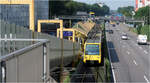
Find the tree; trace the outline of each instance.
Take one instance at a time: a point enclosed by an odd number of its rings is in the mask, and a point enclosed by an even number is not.
[[[117,11],[120,13],[121,13],[125,16],[127,17],[131,17],[132,15],[132,11],[134,11],[134,7],[133,6],[129,6],[127,7],[119,7]]]
[[[64,15],[72,15],[76,14],[77,11],[83,11],[89,13],[91,11],[95,12],[95,13],[97,16],[104,15],[109,13],[109,7],[105,5],[103,7],[99,7],[98,4],[89,5],[89,4],[78,2],[71,0],[64,0],[66,1],[58,0],[50,0],[49,2],[50,8],[49,6],[50,11],[49,9],[50,13],[50,17],[54,16],[57,15],[55,16]]]
[[[138,12],[137,10],[134,17],[137,19],[144,19],[145,23],[146,24],[150,24],[150,7],[148,6],[140,8],[139,7]]]

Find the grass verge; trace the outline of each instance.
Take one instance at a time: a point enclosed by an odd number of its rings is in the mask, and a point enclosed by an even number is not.
[[[135,28],[129,28],[129,30],[137,34],[140,34],[147,35],[148,39],[149,42],[150,40],[150,25],[144,25],[146,26]]]

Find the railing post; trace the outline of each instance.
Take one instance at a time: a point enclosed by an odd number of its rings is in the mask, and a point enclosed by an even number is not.
[[[47,67],[47,62],[46,57],[47,59],[46,55],[47,57],[47,50],[46,43],[43,43],[43,78],[42,78],[44,83],[46,83],[47,79],[47,72],[46,67],[47,69],[46,65]]]
[[[6,83],[6,66],[4,61],[0,62],[0,83]]]
[[[0,61],[0,83],[2,82],[2,65]]]

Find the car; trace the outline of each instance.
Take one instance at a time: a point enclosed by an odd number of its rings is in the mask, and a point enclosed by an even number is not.
[[[119,25],[119,22],[115,23],[118,25]]]
[[[109,30],[109,34],[113,34],[113,30]]]
[[[121,39],[123,40],[127,40],[128,38],[127,34],[125,32],[123,35],[122,33]]]
[[[147,44],[147,35],[138,35],[137,42],[139,44]]]
[[[117,25],[113,24],[111,25],[114,27]]]

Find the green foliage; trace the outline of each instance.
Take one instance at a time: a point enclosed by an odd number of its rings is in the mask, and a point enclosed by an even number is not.
[[[127,7],[119,7],[117,11],[120,13],[121,13],[126,16],[129,17],[133,16],[132,15],[132,11],[134,11],[134,7],[133,6],[129,6]]]
[[[92,5],[91,6],[91,11],[95,12],[95,15],[98,16],[100,15],[103,16],[109,13],[110,10],[108,9],[110,8],[105,5],[103,7],[99,7],[99,5],[98,4],[94,4]]]
[[[149,24],[150,26],[150,7],[148,6],[140,8],[139,8],[134,17],[137,19],[144,19],[145,20],[145,24]]]
[[[49,6],[50,15],[48,16],[52,17],[52,16],[67,15],[75,15],[77,11],[83,11],[89,13],[91,11],[95,12],[95,13],[97,16],[102,15],[108,14],[109,12],[109,7],[105,5],[102,7],[100,7],[96,4],[91,5],[84,3],[78,2],[71,0],[64,0],[66,1],[62,0],[64,1],[60,0],[55,0],[57,1],[53,0],[50,0],[49,3],[50,8]]]
[[[139,26],[138,28],[130,28],[131,31],[136,33],[139,34],[147,35],[148,37],[149,42],[150,40],[150,25],[144,25],[146,26],[141,27],[143,26]]]
[[[149,36],[148,37],[149,42],[150,40],[150,25],[146,25],[142,27],[140,31],[141,34]]]
[[[137,33],[140,34],[141,34],[141,30],[142,26],[140,24],[137,29]]]

